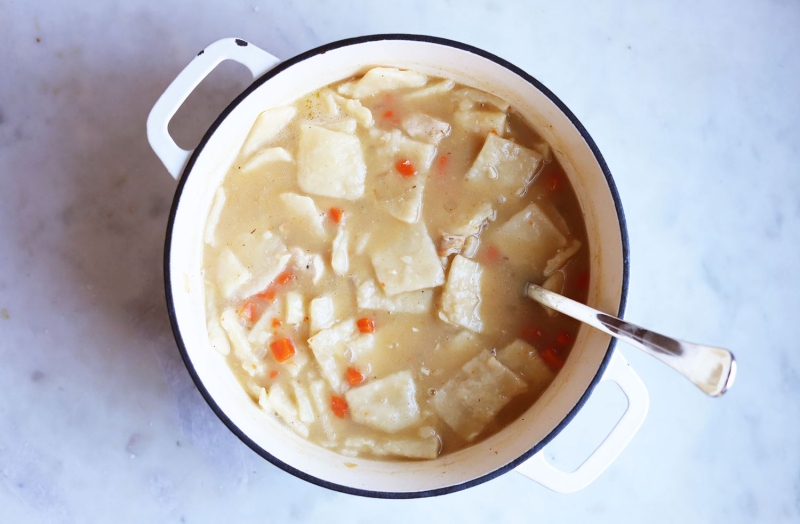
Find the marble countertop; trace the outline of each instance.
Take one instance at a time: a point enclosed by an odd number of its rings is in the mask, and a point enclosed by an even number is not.
[[[235,1],[220,3],[164,0],[10,2],[0,7],[0,286],[0,522],[387,522],[800,522],[800,275],[800,5],[794,2],[551,2],[302,2]],[[161,261],[167,213],[176,185],[150,149],[145,136],[146,115],[162,91],[199,49],[220,38],[237,35],[284,59],[339,38],[383,32],[412,32],[447,37],[479,46],[522,67],[555,92],[589,129],[613,172],[625,207],[631,242],[631,277],[627,319],[680,338],[732,348],[740,363],[737,385],[722,399],[709,399],[664,366],[628,347],[620,347],[649,388],[651,405],[645,425],[617,461],[592,486],[571,496],[555,494],[513,472],[466,491],[433,499],[398,501],[365,499],[332,492],[294,478],[259,458],[226,429],[201,398],[183,365],[170,331],[164,298]],[[176,137],[190,148],[221,109],[249,82],[242,69],[224,64],[174,120]],[[617,391],[600,389],[575,421],[545,452],[558,463],[570,464],[621,408]]]

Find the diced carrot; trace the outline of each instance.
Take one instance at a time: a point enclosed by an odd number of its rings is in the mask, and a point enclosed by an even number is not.
[[[255,295],[259,298],[272,302],[276,299],[277,289],[278,286],[284,285],[294,278],[294,273],[290,270],[285,270],[263,291]]]
[[[278,371],[273,369],[274,370],[271,370],[269,374],[269,378],[274,379],[278,376]]]
[[[500,251],[493,245],[489,245],[486,252],[486,260],[489,262],[493,262],[498,261],[501,255]]]
[[[279,362],[283,362],[292,357],[295,353],[295,348],[293,342],[288,338],[284,337],[274,341],[270,344],[270,348],[276,361]]]
[[[271,322],[271,326],[274,328],[281,326],[282,323],[280,319],[275,317],[274,317]]]
[[[533,327],[526,327],[521,330],[520,337],[524,340],[532,343],[543,336],[542,332],[540,329]]]
[[[275,283],[279,285],[284,285],[292,279],[294,278],[294,273],[290,270],[285,270],[275,279]]]
[[[343,419],[348,408],[348,404],[344,398],[331,395],[331,408],[333,412],[336,416]]]
[[[343,215],[343,210],[339,208],[333,207],[329,209],[328,215],[330,219],[333,223],[338,224],[341,222]]]
[[[568,333],[565,332],[561,332],[556,338],[556,343],[560,345],[566,345],[570,342],[571,338]]]
[[[444,155],[440,156],[437,166],[437,170],[439,175],[443,175],[445,172],[449,163],[450,157],[449,153]]]
[[[261,292],[256,295],[259,298],[266,300],[270,302],[274,302],[276,298],[276,289],[271,284],[268,288]]]
[[[370,333],[374,333],[375,327],[373,320],[368,318],[359,318],[356,323],[358,328],[360,332],[365,334]]]
[[[550,346],[540,353],[542,359],[552,371],[557,372],[563,367],[564,363],[563,359],[560,357],[555,349]]]
[[[382,117],[386,119],[390,119],[394,117],[394,112],[391,110],[386,110],[382,115]]]
[[[410,160],[406,159],[397,162],[395,167],[402,177],[409,177],[413,176],[417,173],[416,169]]]
[[[554,191],[558,190],[561,184],[559,177],[555,174],[551,174],[546,180],[545,185],[548,190]]]
[[[575,282],[576,288],[583,290],[587,289],[589,284],[589,272],[587,271],[582,272],[577,278]]]
[[[365,378],[363,374],[358,370],[352,367],[347,367],[346,375],[348,382],[351,386],[355,386],[363,382]]]
[[[239,309],[238,314],[239,316],[249,322],[255,322],[258,317],[258,311],[257,304],[251,300],[247,300],[242,307]]]

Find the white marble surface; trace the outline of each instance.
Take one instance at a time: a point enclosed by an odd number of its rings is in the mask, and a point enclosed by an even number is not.
[[[4,522],[430,522],[800,522],[800,272],[800,54],[800,4],[786,1],[570,2],[301,2],[163,0],[10,2],[0,4],[0,366],[0,520]],[[617,462],[588,489],[570,496],[557,495],[512,473],[472,489],[441,498],[409,501],[369,500],[331,492],[296,479],[266,463],[229,433],[200,397],[181,362],[169,328],[162,287],[161,258],[167,211],[176,185],[147,146],[144,124],[149,108],[180,69],[204,46],[221,37],[240,36],[283,58],[336,39],[380,32],[413,32],[448,37],[485,48],[524,68],[553,90],[585,124],[605,156],[619,187],[629,223],[632,266],[627,318],[671,335],[733,348],[741,366],[737,384],[724,399],[709,400],[668,369],[629,348],[622,348],[649,387],[652,407],[643,428]],[[189,144],[247,81],[242,71],[228,66],[212,80],[181,121]],[[619,398],[603,390],[547,453],[569,464],[585,435],[596,435],[620,408]]]

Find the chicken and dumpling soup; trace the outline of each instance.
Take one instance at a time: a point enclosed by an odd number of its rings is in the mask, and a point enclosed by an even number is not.
[[[412,71],[376,67],[359,76],[320,89],[288,105],[261,113],[213,199],[205,230],[204,272],[209,341],[223,355],[264,416],[276,418],[302,437],[344,455],[392,460],[433,458],[459,450],[502,429],[532,405],[562,367],[579,327],[576,322],[522,297],[524,282],[531,281],[579,300],[585,300],[589,267],[585,228],[577,199],[550,148],[506,101],[479,90]]]

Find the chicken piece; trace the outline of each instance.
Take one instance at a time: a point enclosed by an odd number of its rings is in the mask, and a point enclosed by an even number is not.
[[[441,257],[446,257],[452,254],[459,254],[464,246],[465,240],[465,236],[453,235],[443,233],[440,240],[437,250],[437,254]]]
[[[441,140],[449,135],[451,131],[451,126],[447,123],[436,119],[423,113],[415,113],[405,117],[402,121],[401,126],[411,138],[433,144],[438,144]]]

